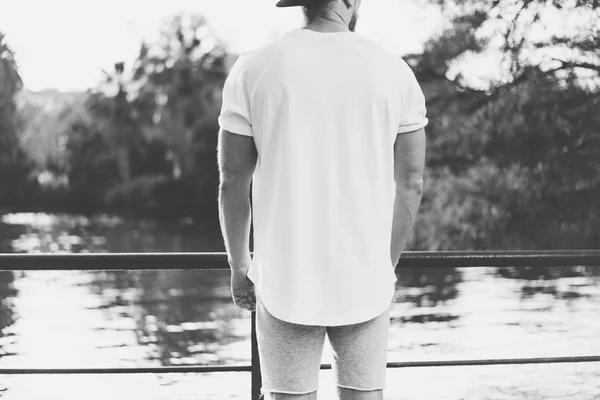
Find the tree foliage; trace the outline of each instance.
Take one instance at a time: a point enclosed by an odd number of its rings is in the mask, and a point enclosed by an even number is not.
[[[5,35],[0,32],[0,210],[4,207],[17,204],[25,197],[31,186],[29,176],[30,164],[19,144],[17,133],[17,120],[15,96],[21,89],[23,85],[14,56],[13,52],[6,41]]]
[[[186,208],[198,211],[216,208],[216,196],[218,181],[216,154],[218,126],[217,117],[220,110],[220,96],[227,73],[226,64],[227,53],[224,46],[212,32],[205,19],[199,15],[178,15],[167,21],[163,27],[159,41],[151,45],[143,43],[133,69],[132,87],[136,87],[134,104],[144,133],[147,137],[155,137],[167,146],[174,168],[173,177],[181,178],[192,194],[190,199],[195,199],[195,204],[188,204]],[[219,224],[216,215],[211,215],[210,222]]]
[[[130,68],[121,62],[115,63],[113,71],[104,71],[105,79],[98,87],[89,91],[84,112],[68,131],[68,149],[69,181],[81,204],[84,197],[89,200],[91,209],[102,205],[127,209],[131,212],[173,212],[202,213],[203,208],[216,207],[216,190],[218,183],[216,152],[218,126],[216,120],[220,106],[220,93],[227,73],[225,63],[226,51],[212,33],[203,17],[196,15],[186,16],[178,15],[165,21],[159,40],[155,43],[142,43],[137,60]],[[167,190],[172,198],[162,195]],[[213,222],[219,222],[214,214]]]
[[[425,53],[408,56],[427,93],[430,117],[428,165],[431,169],[429,188],[424,197],[423,218],[415,244],[428,249],[553,248],[596,248],[600,242],[600,96],[598,81],[600,70],[600,34],[598,24],[580,25],[561,36],[555,33],[545,40],[531,40],[526,33],[543,21],[542,15],[549,10],[572,13],[582,9],[590,12],[585,21],[597,21],[599,7],[593,2],[565,2],[500,0],[491,2],[464,0],[455,2],[437,1],[444,7],[455,6],[451,25],[441,34],[427,43]],[[457,61],[488,50],[491,42],[503,52],[507,61],[504,79],[492,83],[486,90],[470,87],[464,76],[449,77],[449,70]],[[500,26],[497,31],[489,26]]]

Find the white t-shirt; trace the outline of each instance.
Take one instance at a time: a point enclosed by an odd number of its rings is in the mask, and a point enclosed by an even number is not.
[[[242,53],[235,63],[225,83],[219,124],[225,131],[253,137],[258,154],[252,187],[253,234],[254,240],[253,259],[248,275],[267,310],[279,319],[297,324],[331,326],[353,324],[369,320],[383,313],[393,300],[396,278],[390,252],[395,192],[394,169],[394,145],[397,134],[417,130],[427,125],[425,99],[414,74],[406,62],[369,39],[352,32],[322,33],[304,29],[295,29],[253,51]]]

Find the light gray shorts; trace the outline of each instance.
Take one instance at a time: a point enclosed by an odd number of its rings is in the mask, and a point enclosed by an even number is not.
[[[325,336],[327,334],[334,356],[332,367],[336,378],[337,386],[356,390],[367,391],[384,389],[387,360],[388,335],[390,322],[390,306],[385,312],[371,320],[356,324],[339,326],[313,326],[290,323],[276,318],[267,311],[257,294],[256,313],[256,329],[262,381],[261,396],[266,392],[275,392],[291,394],[308,394],[318,389],[320,367]]]

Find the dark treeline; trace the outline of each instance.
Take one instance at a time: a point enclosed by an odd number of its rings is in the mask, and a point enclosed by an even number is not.
[[[403,55],[421,82],[428,104],[428,150],[424,197],[411,246],[411,250],[599,248],[600,239],[600,38],[597,2],[581,0],[565,4],[543,0],[498,1],[455,0],[444,31],[427,42],[423,53]],[[0,35],[0,70],[2,98],[0,113],[0,211],[39,211],[93,214],[105,211],[131,217],[177,218],[192,216],[197,225],[218,230],[217,198],[218,176],[216,152],[221,89],[235,56],[214,36],[201,16],[175,17],[167,21],[157,43],[143,43],[132,67],[117,61],[103,83],[85,93],[33,93],[24,91],[7,41]],[[449,77],[454,62],[483,52],[496,47],[504,54],[506,78],[484,91],[470,86],[463,76]],[[566,36],[556,35],[540,43],[528,38],[530,31],[542,24],[542,14],[550,9],[566,14],[576,10],[589,13],[591,19]],[[435,0],[445,10],[451,1]]]

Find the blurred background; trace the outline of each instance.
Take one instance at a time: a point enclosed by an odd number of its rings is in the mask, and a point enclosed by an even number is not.
[[[223,84],[237,56],[304,24],[300,9],[276,9],[274,0],[172,0],[167,2],[117,1],[92,2],[23,0],[0,2],[0,253],[77,252],[225,251],[218,220],[217,122]],[[600,245],[600,3],[596,0],[364,0],[356,30],[410,63],[424,91],[429,115],[425,192],[409,250],[509,250],[598,249]],[[0,367],[101,367],[199,364],[245,364],[249,363],[250,314],[232,305],[227,271],[0,271]],[[467,358],[587,355],[600,354],[600,268],[594,266],[519,268],[403,269],[400,271],[390,334],[390,361]],[[589,399],[600,397],[600,365],[580,364],[404,369],[388,370],[388,399]],[[119,376],[2,376],[0,398],[22,399],[44,398],[94,397],[167,399],[249,398],[249,373]],[[323,396],[334,396],[332,374],[322,371]],[[326,348],[323,362],[332,362]]]

